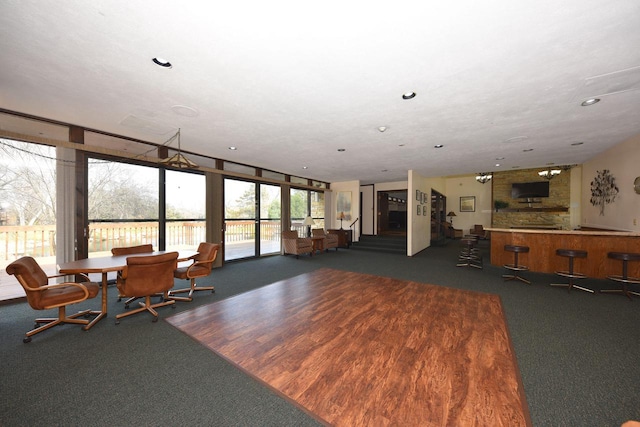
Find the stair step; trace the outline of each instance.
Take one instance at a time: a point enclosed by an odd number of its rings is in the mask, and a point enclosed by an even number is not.
[[[353,244],[354,249],[393,253],[406,254],[407,249],[406,238],[405,236],[361,236],[359,241]]]

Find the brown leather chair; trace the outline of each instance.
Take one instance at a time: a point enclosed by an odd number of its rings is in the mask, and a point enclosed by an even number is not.
[[[34,310],[42,310],[58,308],[58,318],[39,318],[35,320],[36,324],[33,330],[27,332],[23,341],[27,343],[31,341],[31,336],[57,325],[64,323],[72,323],[85,325],[89,324],[89,320],[76,318],[99,313],[89,310],[85,310],[69,316],[66,315],[66,306],[96,297],[100,289],[99,284],[90,282],[88,276],[82,275],[88,281],[83,283],[69,282],[48,284],[49,278],[62,277],[66,275],[47,276],[38,264],[32,257],[27,256],[14,261],[6,267],[6,272],[10,275],[14,275],[25,290],[28,303]],[[44,324],[38,327],[40,323]]]
[[[115,247],[111,249],[112,255],[115,256],[127,255],[145,253],[149,253],[153,252],[153,248],[151,244],[144,244],[142,245],[133,246],[125,247]],[[137,297],[133,297],[125,300],[125,308],[129,308],[130,303],[138,299]],[[118,302],[120,302],[122,297],[120,294],[118,297]],[[118,278],[121,272],[117,272]]]
[[[312,229],[312,237],[325,237],[324,244],[324,249],[327,250],[331,248],[338,250],[339,242],[339,238],[337,234],[329,233],[325,232],[325,230],[321,229]]]
[[[212,286],[202,287],[198,287],[194,279],[209,276],[212,270],[214,261],[216,260],[220,245],[206,242],[199,243],[198,254],[191,257],[192,263],[187,266],[177,268],[174,272],[174,278],[185,280],[190,280],[190,287],[181,289],[173,290],[169,291],[169,298],[178,301],[192,301],[192,296],[195,291],[205,291],[209,290],[213,293],[216,289]],[[188,297],[176,297],[175,294],[189,292]]]
[[[470,235],[474,235],[478,237],[480,239],[486,239],[488,238],[488,234],[489,232],[485,230],[484,229],[482,224],[476,224],[473,229],[470,229]]]
[[[162,302],[151,304],[151,297],[158,293],[162,293],[166,296],[168,292],[174,285],[174,280],[173,273],[176,268],[177,262],[178,252],[170,252],[165,254],[144,256],[127,257],[127,265],[123,270],[117,281],[117,287],[121,295],[128,297],[145,297],[145,302],[139,302],[140,308],[135,309],[116,315],[116,324],[119,324],[121,318],[145,311],[150,312],[154,317],[153,322],[156,322],[158,318],[158,313],[154,310],[159,307],[175,304],[175,301],[164,298]]]
[[[309,253],[312,256],[313,248],[312,239],[307,237],[303,238],[298,237],[298,232],[294,230],[282,231],[282,240],[285,254],[291,254],[296,255],[296,259],[301,254]]]

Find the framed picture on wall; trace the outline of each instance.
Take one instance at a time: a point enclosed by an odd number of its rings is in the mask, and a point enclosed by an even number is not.
[[[463,196],[461,197],[460,198],[460,212],[475,212],[475,196]]]
[[[416,200],[421,203],[422,198],[422,194],[420,190],[416,190]]]
[[[421,206],[417,206],[417,215],[420,216],[421,214],[421,210],[422,212]]]
[[[422,208],[423,208],[422,214],[423,216],[427,216],[427,206],[423,206]]]

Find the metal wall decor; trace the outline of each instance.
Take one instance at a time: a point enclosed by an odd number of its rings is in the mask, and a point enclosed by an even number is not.
[[[591,196],[590,203],[594,206],[600,206],[600,216],[604,216],[604,210],[606,205],[611,203],[614,201],[619,190],[615,183],[615,179],[608,169],[605,169],[601,171],[597,171],[597,174],[591,182]]]

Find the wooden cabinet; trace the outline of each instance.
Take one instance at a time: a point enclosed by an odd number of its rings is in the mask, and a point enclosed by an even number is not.
[[[328,229],[327,232],[338,235],[338,246],[340,247],[349,248],[352,242],[352,230],[348,229],[349,230],[341,229]]]

